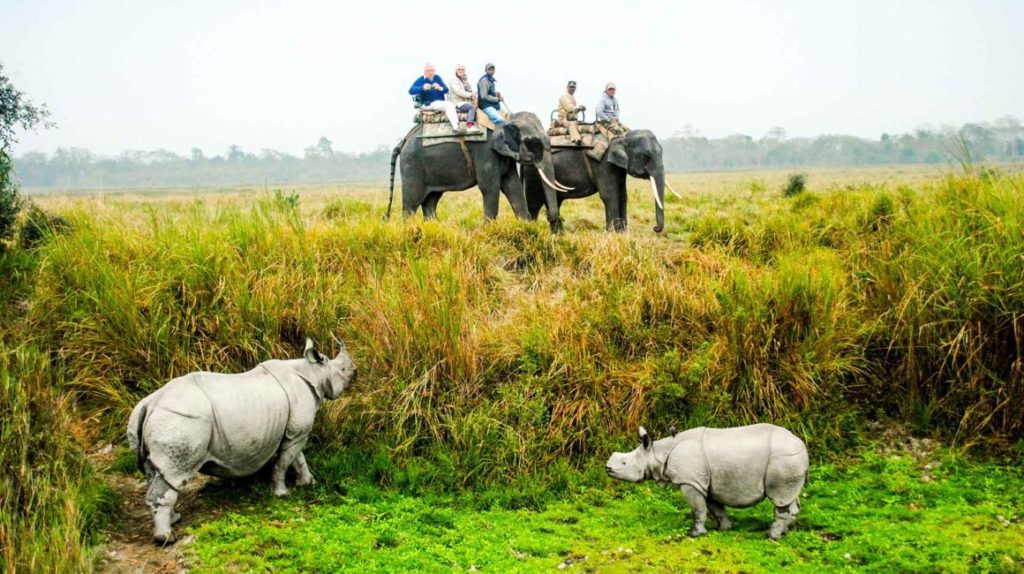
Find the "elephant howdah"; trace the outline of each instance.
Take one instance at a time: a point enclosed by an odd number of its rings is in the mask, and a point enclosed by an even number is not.
[[[613,453],[606,464],[606,472],[610,477],[635,483],[650,479],[663,486],[672,485],[679,487],[691,507],[694,523],[688,535],[698,536],[706,533],[705,523],[709,510],[722,531],[732,528],[724,507],[750,507],[767,498],[771,500],[775,509],[775,518],[768,531],[769,538],[777,540],[787,531],[799,512],[799,494],[807,482],[809,459],[805,443],[786,429],[770,424],[757,424],[748,426],[719,429],[701,427],[693,429],[654,442],[644,428],[640,428],[641,445],[629,453]]]
[[[538,192],[548,206],[548,219],[553,230],[557,230],[559,224],[557,194],[570,188],[558,183],[555,175],[549,138],[537,117],[533,113],[521,112],[511,115],[502,128],[488,131],[486,141],[447,141],[437,145],[425,145],[424,125],[415,126],[392,151],[390,192],[387,216],[389,218],[394,195],[394,179],[398,160],[401,155],[402,208],[404,217],[412,215],[421,209],[425,218],[436,218],[437,205],[444,193],[478,187],[482,195],[485,220],[497,218],[500,194],[504,194],[519,219],[531,219],[517,165],[536,168],[538,174]]]
[[[174,379],[139,402],[130,415],[127,431],[128,441],[149,484],[146,499],[153,513],[155,542],[162,543],[173,541],[172,524],[180,518],[174,509],[179,493],[186,483],[198,473],[224,477],[249,476],[273,461],[272,488],[275,495],[286,495],[285,472],[292,467],[298,475],[297,485],[311,484],[314,480],[302,453],[317,411],[324,401],[336,399],[354,380],[357,368],[343,347],[334,359],[327,360],[307,338],[304,359],[266,361],[249,372],[237,374],[198,372]]]

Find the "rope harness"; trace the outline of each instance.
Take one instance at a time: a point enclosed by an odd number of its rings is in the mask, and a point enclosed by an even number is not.
[[[471,176],[474,176],[475,172],[475,166],[471,155],[465,142],[465,138],[458,138],[458,142],[465,158],[467,163],[467,167]]]

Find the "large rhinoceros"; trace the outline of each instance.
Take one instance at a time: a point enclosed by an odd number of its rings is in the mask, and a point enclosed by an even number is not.
[[[186,482],[198,473],[224,477],[250,476],[275,458],[272,471],[272,487],[275,495],[286,495],[285,473],[292,466],[297,473],[297,486],[315,482],[302,453],[318,409],[324,401],[336,399],[355,379],[356,367],[344,347],[334,359],[327,360],[307,338],[304,358],[292,360],[270,360],[245,373],[227,374],[196,372],[174,379],[139,402],[132,412],[128,424],[128,440],[149,483],[146,499],[153,513],[155,542],[163,544],[174,540],[171,525],[181,518],[174,509],[179,493]]]
[[[803,441],[784,428],[768,424],[757,424],[748,426],[720,429],[701,427],[688,430],[654,442],[642,426],[639,430],[642,445],[630,453],[613,453],[605,466],[607,474],[616,479],[633,482],[652,479],[664,486],[668,484],[679,486],[693,511],[694,523],[688,535],[698,536],[706,533],[705,523],[709,509],[721,531],[732,528],[724,507],[749,507],[768,497],[775,507],[775,519],[767,533],[772,540],[779,540],[799,513],[798,497],[807,480],[809,463],[807,450]]]

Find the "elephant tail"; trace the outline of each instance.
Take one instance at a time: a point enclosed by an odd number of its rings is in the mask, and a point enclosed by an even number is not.
[[[386,214],[384,219],[389,221],[392,208],[394,192],[394,184],[397,161],[406,140],[404,139],[393,149],[391,157],[390,168],[389,200]]]

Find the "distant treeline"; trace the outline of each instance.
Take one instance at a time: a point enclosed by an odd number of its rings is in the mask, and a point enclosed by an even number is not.
[[[24,187],[78,189],[221,186],[387,180],[389,170],[390,148],[382,145],[370,153],[345,153],[333,151],[331,140],[323,137],[299,157],[267,148],[255,154],[232,145],[224,155],[207,156],[197,147],[187,157],[165,150],[124,152],[116,157],[102,157],[80,148],[60,148],[52,154],[29,152],[15,160],[16,173]],[[707,139],[688,126],[662,141],[666,168],[677,172],[813,166],[842,166],[937,163],[960,159],[966,149],[974,160],[1015,161],[1024,157],[1024,129],[1018,119],[1008,116],[994,122],[938,130],[920,129],[912,133],[894,135],[884,134],[877,140],[841,135],[825,135],[812,138],[788,138],[784,129],[775,127],[760,139],[741,134]]]

